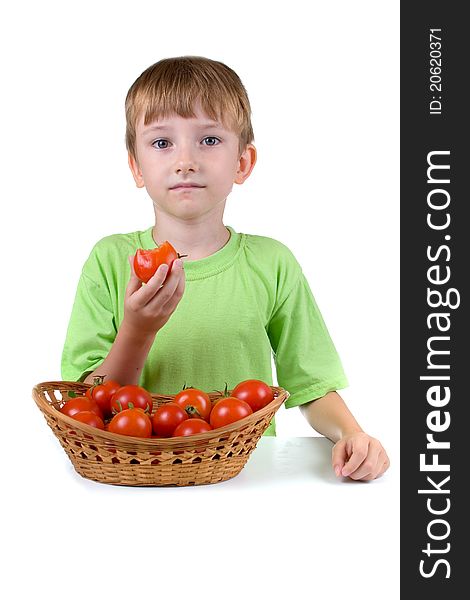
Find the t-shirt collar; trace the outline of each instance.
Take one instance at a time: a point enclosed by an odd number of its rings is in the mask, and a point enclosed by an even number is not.
[[[185,276],[188,281],[207,278],[225,270],[232,265],[241,249],[243,239],[242,235],[237,233],[231,226],[225,226],[230,233],[230,237],[226,244],[220,249],[211,255],[201,259],[192,261],[184,260],[184,264]],[[144,232],[143,240],[145,249],[151,249],[156,247],[152,234],[153,226]]]

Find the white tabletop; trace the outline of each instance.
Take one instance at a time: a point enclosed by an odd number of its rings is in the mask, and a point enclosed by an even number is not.
[[[12,510],[14,514],[8,533],[11,567],[5,571],[16,580],[19,599],[26,576],[35,580],[39,589],[48,590],[48,600],[107,596],[112,590],[113,598],[142,598],[144,594],[159,598],[161,592],[174,593],[176,584],[182,597],[191,592],[191,582],[197,575],[205,592],[195,591],[188,597],[253,599],[259,596],[309,598],[321,592],[336,600],[346,592],[352,598],[388,600],[398,598],[398,486],[393,470],[377,480],[366,483],[336,478],[331,467],[331,441],[320,437],[285,438],[262,437],[242,471],[233,479],[215,484],[177,488],[112,486],[87,480],[78,475],[54,436],[43,431],[43,445],[29,458],[30,470],[25,478],[19,477]],[[145,575],[131,576],[130,565],[135,569],[144,569]],[[78,567],[79,573],[70,587],[71,571]]]

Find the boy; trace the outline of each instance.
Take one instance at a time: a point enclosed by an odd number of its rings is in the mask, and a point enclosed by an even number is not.
[[[129,89],[126,100],[126,143],[129,165],[138,188],[145,187],[154,204],[155,225],[145,231],[107,236],[96,244],[82,270],[62,356],[62,379],[90,382],[100,374],[124,384],[138,384],[155,393],[176,394],[186,384],[208,391],[222,389],[227,381],[229,390],[245,379],[260,379],[272,386],[271,356],[274,352],[278,384],[290,392],[286,407],[298,406],[312,427],[335,443],[331,458],[336,475],[365,480],[378,478],[389,466],[389,460],[379,441],[364,433],[336,391],[348,385],[341,363],[298,262],[287,247],[272,238],[238,233],[223,224],[224,205],[234,183],[242,184],[249,176],[256,162],[250,104],[243,85],[235,72],[222,63],[201,57],[187,56],[161,60],[144,71]],[[169,275],[163,265],[145,286],[134,274],[132,258],[138,248],[152,248],[168,240],[185,259],[176,260]],[[264,435],[276,435],[274,418]]]

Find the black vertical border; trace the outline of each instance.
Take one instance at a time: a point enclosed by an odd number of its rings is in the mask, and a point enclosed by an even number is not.
[[[470,376],[469,323],[468,307],[470,267],[470,218],[465,216],[470,202],[467,177],[470,172],[470,156],[467,146],[470,135],[468,113],[470,106],[468,89],[470,26],[463,13],[465,3],[451,2],[419,1],[400,3],[401,48],[400,53],[400,142],[401,300],[400,346],[401,392],[401,488],[400,569],[402,598],[460,598],[469,594],[465,579],[470,570],[467,565],[465,543],[470,503],[464,490],[468,471],[466,449],[470,396],[467,380]],[[450,164],[450,184],[440,185],[450,193],[450,226],[444,231],[433,231],[427,224],[428,194],[432,187],[427,181],[428,152],[450,150],[450,155],[435,161]],[[451,395],[449,403],[441,409],[442,421],[447,410],[451,420],[448,430],[435,434],[435,439],[450,442],[450,448],[437,451],[440,463],[450,463],[450,472],[421,472],[420,454],[427,453],[429,463],[435,451],[426,449],[429,413],[435,409],[427,402],[427,390],[432,385],[449,385]],[[426,318],[435,311],[450,313],[451,329],[439,335],[451,337],[449,342],[439,342],[441,349],[449,349],[451,354],[440,356],[439,364],[450,364],[450,382],[433,382],[420,380],[420,376],[429,375],[427,342],[431,336],[440,334],[435,325],[430,330]],[[430,28],[442,29],[442,93],[430,91]],[[447,289],[454,288],[460,293],[459,308],[430,308],[427,299],[427,287],[441,290],[444,296]],[[450,530],[448,537],[438,541],[427,536],[431,520],[440,518],[447,520]],[[428,268],[440,264],[443,275],[448,265],[451,275],[448,284],[432,285],[428,279]],[[419,489],[434,489],[427,481],[428,475],[438,484],[449,475],[451,480],[440,489],[449,489],[449,494],[418,494]],[[433,95],[442,97],[442,115],[429,114],[429,105]],[[438,260],[431,262],[427,256],[428,245],[433,256],[442,245],[449,245],[450,258],[443,249]],[[449,512],[441,515],[430,514],[427,505],[428,497],[434,509],[444,509],[450,500]],[[434,523],[430,528],[434,536],[445,535],[448,527]],[[423,571],[433,576],[426,578],[420,574],[420,562],[424,560]],[[444,563],[436,564],[439,559],[448,560],[450,572]],[[424,551],[429,543],[433,553],[428,556]],[[445,371],[431,371],[442,376]]]

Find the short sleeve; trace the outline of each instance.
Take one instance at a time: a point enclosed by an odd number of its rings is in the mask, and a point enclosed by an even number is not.
[[[333,343],[304,274],[300,272],[298,279],[292,290],[271,317],[268,327],[268,333],[273,351],[278,383],[282,387],[289,391],[290,395],[285,404],[286,408],[300,405],[323,396],[329,392],[347,387],[348,383],[338,354]]]
[[[100,281],[99,276],[100,268],[94,268],[96,259],[92,253],[83,269],[79,280],[66,335],[61,361],[61,372],[63,380],[74,381],[83,380],[103,362],[109,352],[117,334],[116,322],[109,292],[104,280]]]

